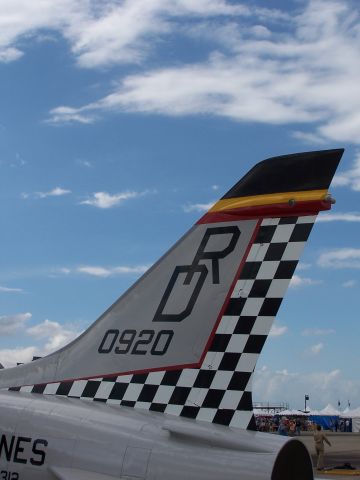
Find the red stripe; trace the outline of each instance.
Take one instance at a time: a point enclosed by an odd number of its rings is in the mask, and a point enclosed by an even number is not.
[[[247,207],[229,210],[222,212],[207,212],[196,224],[204,224],[222,222],[229,222],[241,220],[246,220],[260,218],[268,218],[273,217],[277,218],[281,217],[300,216],[315,215],[320,211],[328,210],[332,207],[330,202],[321,200],[322,201],[315,201],[297,202],[292,206],[286,203]]]
[[[224,303],[221,309],[217,320],[208,340],[203,353],[200,359],[199,363],[199,367],[201,366],[214,338],[217,329],[227,307],[236,284],[247,258],[251,248],[254,242],[260,228],[261,223],[263,219],[261,218],[258,222],[256,226],[250,241],[237,271],[226,298]]]

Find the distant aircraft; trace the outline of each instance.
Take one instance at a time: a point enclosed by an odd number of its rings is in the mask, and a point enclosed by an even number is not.
[[[0,480],[185,480],[286,480],[307,480],[313,478],[311,459],[301,441],[253,431],[255,427],[252,403],[251,379],[258,358],[319,211],[330,209],[333,201],[327,191],[344,150],[339,149],[274,157],[257,164],[193,226],[190,230],[86,331],[73,342],[53,354],[25,365],[0,370]]]

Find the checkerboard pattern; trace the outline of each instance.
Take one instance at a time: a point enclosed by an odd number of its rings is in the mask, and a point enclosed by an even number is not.
[[[253,413],[251,382],[256,363],[263,347],[315,220],[314,216],[271,218],[262,220],[260,228],[243,267],[209,349],[200,368],[196,369],[171,370],[106,378],[21,387],[14,390],[45,394],[60,395],[154,411],[242,428],[255,429]]]

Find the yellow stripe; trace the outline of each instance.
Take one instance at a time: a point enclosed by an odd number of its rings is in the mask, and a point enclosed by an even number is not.
[[[208,212],[216,212],[247,207],[259,206],[275,204],[287,203],[291,200],[295,200],[297,202],[323,200],[327,197],[327,190],[314,190],[310,191],[294,192],[277,193],[261,195],[241,197],[219,200]]]

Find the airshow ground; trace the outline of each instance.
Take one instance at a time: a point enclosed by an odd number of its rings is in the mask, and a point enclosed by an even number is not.
[[[331,433],[326,435],[333,446],[325,446],[325,467],[341,466],[345,463],[349,463],[353,466],[360,470],[360,433],[350,434],[352,433]],[[313,464],[316,465],[316,458],[313,437],[309,434],[305,434],[298,437],[305,445],[308,449],[313,460]],[[322,478],[326,479],[331,478],[339,480],[353,478],[360,478],[360,476],[357,476],[325,474],[320,473],[314,470],[314,476],[318,478]]]

